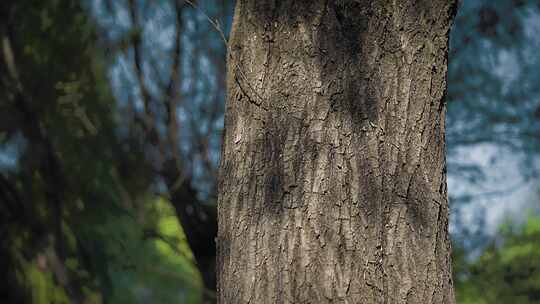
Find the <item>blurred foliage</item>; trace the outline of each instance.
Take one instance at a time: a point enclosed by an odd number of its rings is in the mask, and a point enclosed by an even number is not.
[[[500,236],[493,240],[481,255],[481,256],[471,261],[466,258],[466,253],[459,247],[454,249],[454,270],[455,282],[458,304],[473,304],[508,303],[525,304],[540,303],[540,217],[530,216],[524,225],[519,225],[508,222],[500,227]]]
[[[7,283],[0,288],[0,303],[150,303],[200,303],[203,292],[201,278],[174,209],[169,201],[151,192],[150,172],[145,163],[141,145],[136,138],[118,136],[118,119],[107,76],[106,54],[100,50],[96,28],[86,9],[78,2],[62,0],[36,1],[2,1],[1,6],[0,31],[3,51],[0,63],[0,151],[3,156],[0,160],[0,234],[2,238],[0,264],[5,271]]]
[[[191,251],[187,245],[183,231],[176,217],[174,210],[168,201],[162,198],[152,202],[148,202],[138,215],[109,216],[101,226],[87,227],[83,233],[94,234],[93,239],[102,240],[105,260],[96,262],[110,264],[107,275],[112,283],[112,294],[110,298],[110,303],[201,303],[202,282],[194,261]]]

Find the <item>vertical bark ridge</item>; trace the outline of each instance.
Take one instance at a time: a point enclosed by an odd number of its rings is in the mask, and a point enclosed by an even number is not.
[[[231,35],[224,139],[219,181],[218,288],[219,303],[454,303],[451,277],[445,163],[444,122],[448,35],[454,4],[447,1],[351,1],[259,1],[239,0],[237,6]]]

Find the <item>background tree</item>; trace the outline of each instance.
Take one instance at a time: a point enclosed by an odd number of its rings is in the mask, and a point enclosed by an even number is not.
[[[126,132],[133,134],[144,148],[145,157],[151,168],[150,177],[156,191],[167,197],[174,206],[208,290],[215,290],[215,239],[217,227],[215,207],[215,178],[221,138],[220,133],[223,116],[223,108],[225,69],[225,46],[222,35],[227,31],[227,17],[231,8],[231,1],[189,1],[177,0],[160,2],[134,0],[130,1],[97,1],[94,11],[101,25],[108,47],[114,55],[109,63],[111,67],[110,79],[123,113],[122,122]],[[221,32],[216,31],[212,22],[217,22],[223,27]],[[127,14],[130,20],[124,20]]]

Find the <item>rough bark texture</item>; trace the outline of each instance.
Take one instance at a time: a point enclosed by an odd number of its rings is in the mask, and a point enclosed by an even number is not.
[[[238,303],[455,303],[452,285],[445,162],[445,99],[449,29],[455,8],[454,0],[376,0],[306,1],[238,0],[230,41],[230,49],[224,143],[220,169],[218,215],[218,301],[223,304]]]

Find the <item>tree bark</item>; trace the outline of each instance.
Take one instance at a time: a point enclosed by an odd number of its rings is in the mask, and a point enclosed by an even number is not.
[[[239,0],[236,7],[229,47],[228,70],[228,97],[226,105],[224,142],[220,167],[218,213],[218,303],[455,303],[452,284],[445,160],[445,101],[449,29],[456,9],[455,0],[377,0],[307,1]]]

